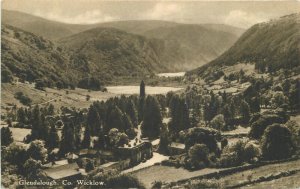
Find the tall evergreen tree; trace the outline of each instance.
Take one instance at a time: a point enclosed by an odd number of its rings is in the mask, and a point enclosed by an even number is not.
[[[60,155],[64,155],[69,152],[74,152],[75,150],[75,141],[74,130],[74,126],[72,122],[71,118],[64,118],[64,125],[62,131],[62,135],[60,145],[60,151],[59,149]]]
[[[144,113],[143,122],[141,127],[142,131],[142,135],[145,137],[149,137],[149,139],[151,139],[158,138],[160,133],[160,129],[162,125],[162,119],[161,112],[159,104],[156,99],[156,98],[151,96],[147,96],[145,103],[144,109]]]
[[[23,109],[22,107],[18,109],[17,112],[17,119],[19,127],[24,127],[24,126],[27,122],[27,118],[25,113],[24,108]]]
[[[41,118],[39,106],[36,105],[33,109],[32,112],[32,120],[31,118],[32,127],[30,139],[33,140],[38,139],[40,135],[39,131],[41,130],[39,128],[41,124],[42,123]]]
[[[37,139],[41,139],[45,141],[48,139],[48,126],[46,122],[45,117],[44,115],[41,115],[40,109],[38,105],[36,105],[33,110],[32,113],[32,120],[31,118],[32,128],[30,138],[27,140],[31,141]]]
[[[85,128],[83,142],[82,140],[81,146],[82,144],[82,148],[88,148],[90,147],[91,139],[90,130],[89,126],[86,126]]]
[[[1,130],[1,146],[7,146],[13,142],[13,139],[11,129],[10,131],[9,127],[2,127]]]
[[[170,102],[170,108],[171,120],[169,124],[169,129],[172,133],[176,135],[179,131],[190,128],[191,126],[190,120],[189,117],[189,110],[186,103],[184,98],[180,98],[178,95],[174,95]]]
[[[111,111],[107,113],[106,125],[107,125],[105,132],[106,133],[109,131],[106,129],[116,128],[121,132],[125,132],[126,128],[125,127],[125,123],[123,121],[123,114],[119,107],[115,106],[116,107],[113,107]]]
[[[91,136],[97,136],[97,134],[100,130],[101,124],[101,120],[98,112],[96,108],[92,105],[93,106],[90,106],[87,116],[87,126],[89,127]]]
[[[131,100],[129,100],[126,105],[126,113],[130,118],[132,122],[132,124],[136,127],[138,124],[137,115],[134,102]]]
[[[242,100],[240,106],[240,111],[242,118],[243,116],[243,121],[244,123],[248,123],[250,119],[250,108],[248,104],[245,100]]]
[[[54,124],[52,124],[49,132],[48,139],[46,143],[48,148],[50,149],[48,150],[51,150],[57,147],[58,147],[59,143],[59,137],[58,135]]]

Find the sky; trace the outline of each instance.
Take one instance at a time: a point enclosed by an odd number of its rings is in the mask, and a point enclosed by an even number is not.
[[[300,1],[228,1],[224,0],[220,1],[136,1],[119,1],[113,0],[109,1],[93,0],[2,0],[2,9],[13,10],[19,11],[39,16],[44,18],[61,22],[76,24],[92,24],[101,22],[105,22],[125,20],[162,20],[173,21],[183,23],[193,23],[197,24],[204,23],[226,24],[242,28],[248,28],[254,24],[265,21],[285,15],[293,13],[300,12]]]

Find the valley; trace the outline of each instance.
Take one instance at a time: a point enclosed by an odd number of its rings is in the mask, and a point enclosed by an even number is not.
[[[300,14],[291,14],[264,22],[255,24],[246,30],[233,26],[222,24],[209,24],[179,23],[162,20],[126,20],[85,24],[71,24],[58,22],[16,11],[3,10],[2,14],[1,43],[1,148],[2,186],[10,188],[18,188],[19,179],[30,180],[54,181],[57,188],[65,188],[63,181],[70,181],[70,188],[89,189],[94,186],[80,186],[74,181],[78,180],[104,182],[103,188],[117,188],[166,189],[230,188],[299,187],[298,177],[300,169],[300,69],[299,22]]]

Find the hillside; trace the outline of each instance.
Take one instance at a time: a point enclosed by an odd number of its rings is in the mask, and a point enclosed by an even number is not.
[[[254,25],[244,33],[232,47],[216,59],[204,66],[190,72],[190,74],[196,73],[201,75],[209,68],[216,67],[234,65],[240,62],[248,62],[255,63],[255,68],[262,72],[269,71],[269,72],[276,71],[283,68],[286,69],[293,69],[296,67],[300,66],[300,14],[291,14],[293,15],[284,16],[278,19],[267,22]]]
[[[143,34],[150,38],[160,39],[164,42],[157,46],[159,55],[164,63],[169,67],[179,70],[188,70],[204,64],[212,60],[218,56],[230,47],[236,40],[238,36],[231,33],[207,27],[200,25],[192,25],[186,24],[184,25],[179,25],[171,27],[162,27],[147,31]]]
[[[2,81],[4,78],[3,72],[11,76],[13,75],[24,80],[31,82],[35,81],[37,79],[46,80],[49,86],[54,85],[58,82],[62,83],[64,85],[76,85],[78,80],[82,74],[78,71],[69,63],[67,53],[61,48],[52,42],[44,38],[8,25],[2,25],[1,32],[1,46],[2,50],[1,63]]]
[[[85,71],[89,73],[94,73],[110,81],[112,77],[127,76],[142,76],[151,74],[157,72],[167,70],[161,62],[154,49],[153,49],[151,41],[144,37],[112,28],[95,28],[66,38],[60,41],[60,44],[66,48],[71,50],[71,60],[76,64],[85,65]]]

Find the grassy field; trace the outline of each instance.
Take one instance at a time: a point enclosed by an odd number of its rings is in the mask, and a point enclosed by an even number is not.
[[[284,177],[277,179],[265,182],[258,183],[248,186],[242,187],[245,189],[268,189],[266,188],[275,189],[295,189],[300,188],[300,172],[299,172],[295,174],[287,177]]]
[[[264,177],[276,174],[287,171],[298,170],[300,169],[300,160],[295,160],[297,161],[284,162],[286,163],[272,164],[263,166],[253,169],[241,172],[226,176],[220,179],[219,180],[221,184],[221,186],[226,187],[224,188],[240,184],[246,182],[250,180],[256,180],[261,177]]]
[[[147,188],[151,188],[153,182],[156,181],[160,181],[168,183],[173,182],[175,182],[182,179],[188,179],[197,176],[199,176],[211,173],[221,169],[207,168],[196,171],[189,171],[185,169],[181,168],[169,167],[171,166],[154,165],[154,166],[147,168],[141,170],[133,173],[132,175],[140,180],[146,187]]]
[[[12,133],[13,138],[15,142],[23,142],[23,140],[27,135],[31,133],[31,129],[21,128],[13,128],[11,127],[10,129]],[[1,125],[1,129],[3,126],[4,125]]]
[[[147,188],[151,188],[152,184],[156,181],[161,181],[164,183],[169,183],[178,181],[183,179],[187,179],[212,173],[223,169],[208,168],[196,171],[189,171],[185,169],[166,166],[156,165],[155,166],[149,167],[133,173],[132,175],[140,180]],[[266,177],[284,172],[298,170],[300,169],[300,160],[295,160],[293,161],[275,164],[271,164],[263,166],[249,170],[243,171],[222,177],[216,180],[220,185],[221,188],[226,188],[250,181],[254,181],[262,177]],[[253,186],[257,186],[261,188],[273,188],[271,187],[263,187],[266,186],[271,186],[276,183],[280,184],[281,182],[286,183],[290,178],[290,182],[285,186],[300,186],[300,183],[295,175],[290,175],[292,176],[284,177],[271,181],[259,183],[254,184]],[[296,174],[299,175],[299,172]]]
[[[62,106],[68,107],[83,108],[87,108],[95,101],[99,101],[106,100],[112,97],[119,96],[122,94],[130,95],[131,94],[139,94],[139,86],[116,86],[108,87],[108,92],[93,91],[89,91],[84,89],[77,88],[74,90],[69,90],[63,89],[59,90],[50,88],[46,88],[44,91],[35,89],[33,84],[17,83],[19,84],[2,84],[1,99],[1,109],[3,114],[6,107],[10,107],[15,104],[19,107],[23,106],[19,101],[14,98],[14,94],[17,92],[23,92],[25,96],[27,96],[32,99],[32,105],[38,104],[43,105],[49,103],[53,104],[56,108],[60,108]],[[161,86],[154,87],[146,86],[146,94],[165,94],[169,91],[177,91],[183,88],[167,87],[159,87]],[[87,101],[87,95],[91,98]]]

